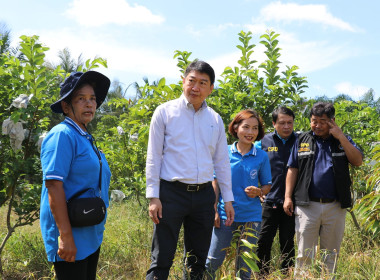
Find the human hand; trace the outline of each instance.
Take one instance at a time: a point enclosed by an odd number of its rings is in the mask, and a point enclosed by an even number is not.
[[[231,226],[234,220],[234,211],[231,200],[230,202],[225,202],[224,206],[227,217],[227,219],[225,223],[226,226]]]
[[[249,186],[244,189],[246,190],[244,190],[248,197],[253,198],[259,196],[263,195],[262,194],[262,190],[260,188],[253,186]]]
[[[260,202],[263,203],[264,203],[266,196],[267,195],[262,195],[258,198],[260,198]]]
[[[162,206],[161,202],[159,198],[152,198],[150,199],[149,208],[149,216],[155,224],[159,224],[159,218],[162,218]]]
[[[220,228],[220,217],[218,212],[216,210],[215,214],[214,223],[214,227],[216,228]]]
[[[62,235],[58,237],[58,249],[57,253],[60,258],[67,262],[75,262],[75,258],[77,250],[72,233],[66,235]]]
[[[328,122],[329,127],[330,125],[329,133],[335,138],[339,140],[340,137],[345,137],[343,132],[339,126],[335,123],[334,119],[330,119]]]
[[[294,209],[293,208],[293,202],[291,198],[285,198],[283,205],[284,212],[289,216],[292,216],[293,214]]]

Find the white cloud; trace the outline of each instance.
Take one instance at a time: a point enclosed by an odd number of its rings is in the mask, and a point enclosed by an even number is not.
[[[326,5],[314,5],[316,4],[301,5],[294,3],[287,3],[285,4],[280,1],[269,4],[260,10],[260,15],[256,22],[279,21],[291,22],[292,21],[306,21],[323,24],[328,26],[332,26],[346,31],[355,32],[360,31],[354,27],[349,23],[344,21],[343,20],[333,16],[327,9]]]
[[[320,70],[325,69],[341,61],[353,56],[354,54],[353,52],[343,45],[333,44],[329,42],[317,41],[312,41],[308,42],[302,42],[286,43],[284,42],[281,46],[283,55],[280,57],[280,61],[287,65],[296,65],[300,68],[300,72],[305,73],[309,73]]]
[[[81,25],[86,26],[96,27],[107,24],[127,25],[133,23],[141,23],[158,24],[164,22],[165,19],[159,15],[154,15],[150,10],[143,6],[135,4],[133,6],[129,4],[124,0],[75,0],[70,4],[70,8],[64,13],[74,19]]]
[[[188,33],[194,38],[198,40],[205,40],[205,38],[215,40],[215,38],[221,35],[225,35],[229,30],[230,29],[238,28],[241,27],[241,24],[228,23],[224,23],[222,24],[214,25],[210,25],[206,26],[201,29],[200,29],[193,24],[189,24],[185,26],[185,29],[187,33]],[[212,36],[209,35],[212,34]]]
[[[355,54],[355,50],[344,45],[325,41],[313,41],[303,42],[299,40],[295,34],[282,30],[275,30],[276,33],[281,34],[278,38],[280,51],[281,55],[279,59],[281,61],[280,68],[284,69],[286,64],[287,66],[297,65],[300,69],[298,70],[304,74],[323,69],[335,64],[337,62],[353,56]],[[266,33],[266,30],[272,30],[274,29],[264,24],[249,24],[251,25],[246,25],[247,29],[256,34],[261,35]],[[261,44],[257,44],[255,48],[255,53],[262,52],[265,50]],[[264,61],[267,58],[260,55],[258,60]]]
[[[267,30],[272,29],[269,26],[264,23],[256,23],[252,24],[248,24],[244,25],[244,28],[248,29],[248,31],[251,31],[253,35],[261,35],[265,34]]]
[[[354,99],[357,100],[371,88],[368,88],[368,87],[360,85],[354,85],[350,82],[342,82],[335,85],[334,88],[338,94],[346,94],[350,96]]]
[[[317,84],[311,84],[313,85],[309,85],[309,89],[311,89],[307,91],[307,94],[312,95],[309,93],[313,93],[313,95],[309,97],[319,97],[323,96],[333,97],[335,96],[329,96],[331,95],[331,91],[327,90],[329,89],[325,87]]]
[[[242,25],[238,24],[230,23],[225,23],[223,24],[219,24],[215,26],[211,26],[209,32],[218,33],[222,33],[231,28],[236,28]],[[206,33],[208,33],[207,31]]]
[[[155,46],[148,46],[144,47],[138,46],[124,46],[122,42],[102,34],[94,33],[88,31],[84,32],[74,32],[70,29],[64,29],[57,31],[40,31],[40,41],[50,49],[46,54],[47,60],[58,64],[58,51],[68,47],[73,58],[76,58],[83,53],[83,59],[92,59],[96,56],[107,59],[108,65],[108,70],[101,67],[96,70],[109,75],[110,79],[118,78],[121,82],[127,85],[138,80],[146,76],[152,81],[157,78],[164,77],[168,80],[172,80],[176,81],[180,79],[180,73],[175,60],[173,60],[173,53],[171,50],[155,48]]]
[[[189,24],[188,26],[187,24],[185,28],[187,32],[188,33],[194,37],[195,38],[199,39],[204,35],[204,31],[202,30],[196,29],[193,24]]]

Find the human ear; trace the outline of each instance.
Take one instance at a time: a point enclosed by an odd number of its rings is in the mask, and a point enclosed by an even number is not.
[[[237,133],[238,131],[239,124],[235,123],[233,127],[235,132]]]
[[[64,101],[61,101],[61,105],[62,109],[65,114],[68,114],[69,110],[69,104]]]

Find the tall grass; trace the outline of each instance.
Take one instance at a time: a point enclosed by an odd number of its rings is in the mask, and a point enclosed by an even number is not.
[[[147,215],[147,206],[140,207],[136,201],[125,201],[120,204],[112,204],[109,210],[107,224],[98,267],[98,279],[145,279],[145,274],[150,264],[150,252],[153,224]],[[39,227],[38,220],[34,225],[21,228],[9,239],[3,255],[4,278],[8,280],[18,279],[54,279],[54,271],[51,264],[47,262]],[[380,279],[380,244],[369,239],[355,228],[349,216],[347,216],[345,235],[342,244],[341,252],[338,261],[336,279],[345,279],[349,280],[356,279]],[[273,269],[271,274],[265,279],[293,279],[292,275],[284,275],[279,271],[280,265],[278,238],[276,237],[273,247],[271,264]],[[178,246],[173,266],[170,273],[170,279],[182,279],[183,239],[181,236]],[[224,264],[219,272],[219,279],[234,279],[234,250],[229,250]],[[327,279],[316,267],[309,279]],[[0,222],[0,230],[4,233],[3,215]],[[315,262],[318,266],[321,261],[317,258]]]

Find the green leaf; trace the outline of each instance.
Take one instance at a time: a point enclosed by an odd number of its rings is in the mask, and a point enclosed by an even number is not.
[[[255,246],[256,245],[252,244],[248,241],[244,239],[241,239],[242,244],[246,247],[252,250]]]

